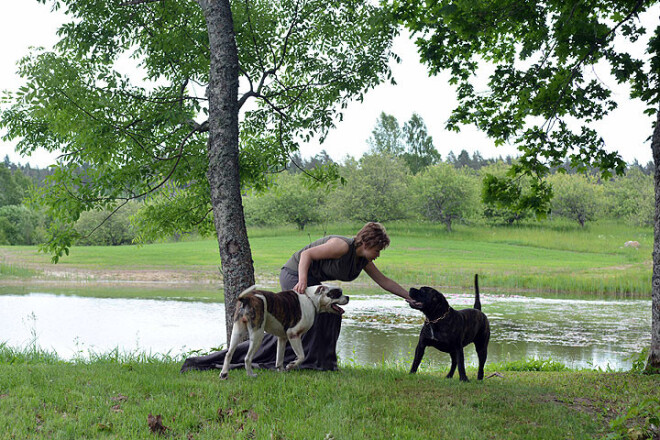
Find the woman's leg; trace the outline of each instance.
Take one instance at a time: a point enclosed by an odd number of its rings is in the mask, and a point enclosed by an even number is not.
[[[298,275],[283,268],[280,273],[279,280],[282,291],[292,290],[294,286],[298,283]]]

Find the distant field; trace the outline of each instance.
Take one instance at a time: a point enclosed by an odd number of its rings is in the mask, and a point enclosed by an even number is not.
[[[432,285],[445,289],[472,290],[473,273],[479,273],[483,291],[612,294],[650,297],[651,260],[653,229],[604,222],[592,224],[583,229],[568,223],[552,222],[515,227],[457,226],[451,234],[436,224],[396,223],[385,224],[393,241],[376,262],[380,270],[406,287],[414,285]],[[216,239],[209,240],[116,247],[76,247],[57,266],[62,270],[81,268],[100,270],[144,269],[183,270],[200,270],[215,274],[220,264]],[[275,281],[282,265],[294,251],[325,234],[353,235],[361,227],[360,223],[310,227],[301,232],[292,227],[272,228],[250,228],[249,232],[254,262],[258,280]],[[1,247],[4,267],[11,265],[14,269],[8,274],[0,270],[0,278],[23,273],[16,268],[49,265],[49,256],[37,253],[33,247]],[[361,288],[370,289],[376,287],[365,274],[357,280]],[[624,248],[623,243],[630,240],[639,241],[640,249]]]

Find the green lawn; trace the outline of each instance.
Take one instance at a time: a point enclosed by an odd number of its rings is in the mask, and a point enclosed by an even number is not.
[[[391,246],[382,253],[376,264],[387,275],[405,286],[432,285],[447,289],[471,289],[474,272],[479,274],[484,290],[563,293],[630,294],[637,296],[650,295],[651,259],[653,229],[604,222],[590,225],[583,229],[576,225],[558,222],[550,222],[517,227],[458,226],[449,234],[441,226],[406,222],[386,224],[392,240]],[[116,247],[74,247],[69,257],[63,258],[59,264],[63,271],[71,267],[97,269],[149,269],[202,270],[209,274],[217,274],[219,259],[216,240],[209,240]],[[352,235],[360,228],[359,224],[341,224],[298,231],[294,228],[250,228],[249,232],[255,268],[258,280],[276,281],[280,268],[293,252],[325,233]],[[49,256],[37,253],[32,247],[1,248],[19,261],[10,263],[17,265],[21,262],[47,264]],[[640,249],[624,248],[623,243],[629,240],[639,241]],[[363,275],[357,280],[368,287],[374,285]]]
[[[631,373],[499,371],[499,375],[480,382],[473,380],[468,383],[445,379],[442,371],[424,371],[412,376],[402,369],[343,367],[337,372],[295,371],[284,373],[258,370],[258,378],[248,378],[243,370],[232,371],[227,381],[219,381],[216,371],[179,374],[180,362],[149,359],[121,360],[110,357],[79,363],[68,363],[46,358],[34,360],[0,348],[0,437],[11,439],[57,439],[92,438],[141,439],[156,438],[148,422],[149,415],[160,416],[165,438],[200,439],[485,439],[588,439],[617,434],[632,429],[643,433],[652,428],[648,417],[660,408],[660,385],[658,377]],[[625,424],[616,418],[626,415],[632,406],[634,416]],[[493,374],[495,366],[490,366],[485,375]]]

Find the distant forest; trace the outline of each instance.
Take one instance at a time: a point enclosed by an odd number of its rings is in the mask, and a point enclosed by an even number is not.
[[[334,162],[325,150],[310,158],[293,155],[285,168],[271,172],[264,188],[246,188],[244,194],[246,220],[249,226],[267,226],[292,224],[303,230],[306,225],[330,221],[388,221],[408,220],[443,224],[450,232],[456,224],[472,224],[509,225],[538,220],[525,201],[529,193],[530,181],[523,179],[507,181],[507,172],[516,159],[512,157],[484,158],[478,151],[471,155],[463,149],[457,156],[452,151],[445,157],[426,151],[427,157],[416,157],[413,149],[405,148],[395,151],[379,148],[372,138],[372,148],[359,159],[348,156],[340,163]],[[653,162],[644,165],[634,162],[629,164],[625,175],[603,181],[596,170],[578,174],[566,164],[549,177],[554,193],[550,218],[565,218],[585,226],[589,222],[601,219],[613,219],[639,225],[653,225]],[[0,245],[35,245],[42,242],[49,227],[55,227],[42,206],[30,200],[39,187],[47,184],[47,178],[54,170],[14,164],[6,156],[0,167]],[[150,240],[140,235],[140,210],[151,203],[149,199],[130,203],[116,213],[90,211],[83,213],[76,225],[78,245],[121,245]],[[507,200],[491,199],[484,189],[489,176],[496,176],[510,186],[512,197]],[[170,238],[175,240],[187,234],[203,235],[208,228],[201,224],[197,231],[183,231]],[[327,177],[319,181],[319,175]]]

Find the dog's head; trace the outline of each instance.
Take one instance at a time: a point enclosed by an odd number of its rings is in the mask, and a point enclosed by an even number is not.
[[[313,295],[318,298],[318,306],[319,312],[327,312],[343,315],[344,311],[339,305],[346,305],[349,301],[349,297],[345,295],[340,287],[334,286],[319,285],[307,287],[306,292],[307,295]]]
[[[415,306],[411,304],[412,307],[421,311],[430,319],[434,319],[438,315],[442,315],[449,309],[449,305],[446,299],[442,293],[432,288],[432,287],[425,286],[418,289],[412,287],[409,291],[409,295],[411,299],[421,304],[421,306]]]

